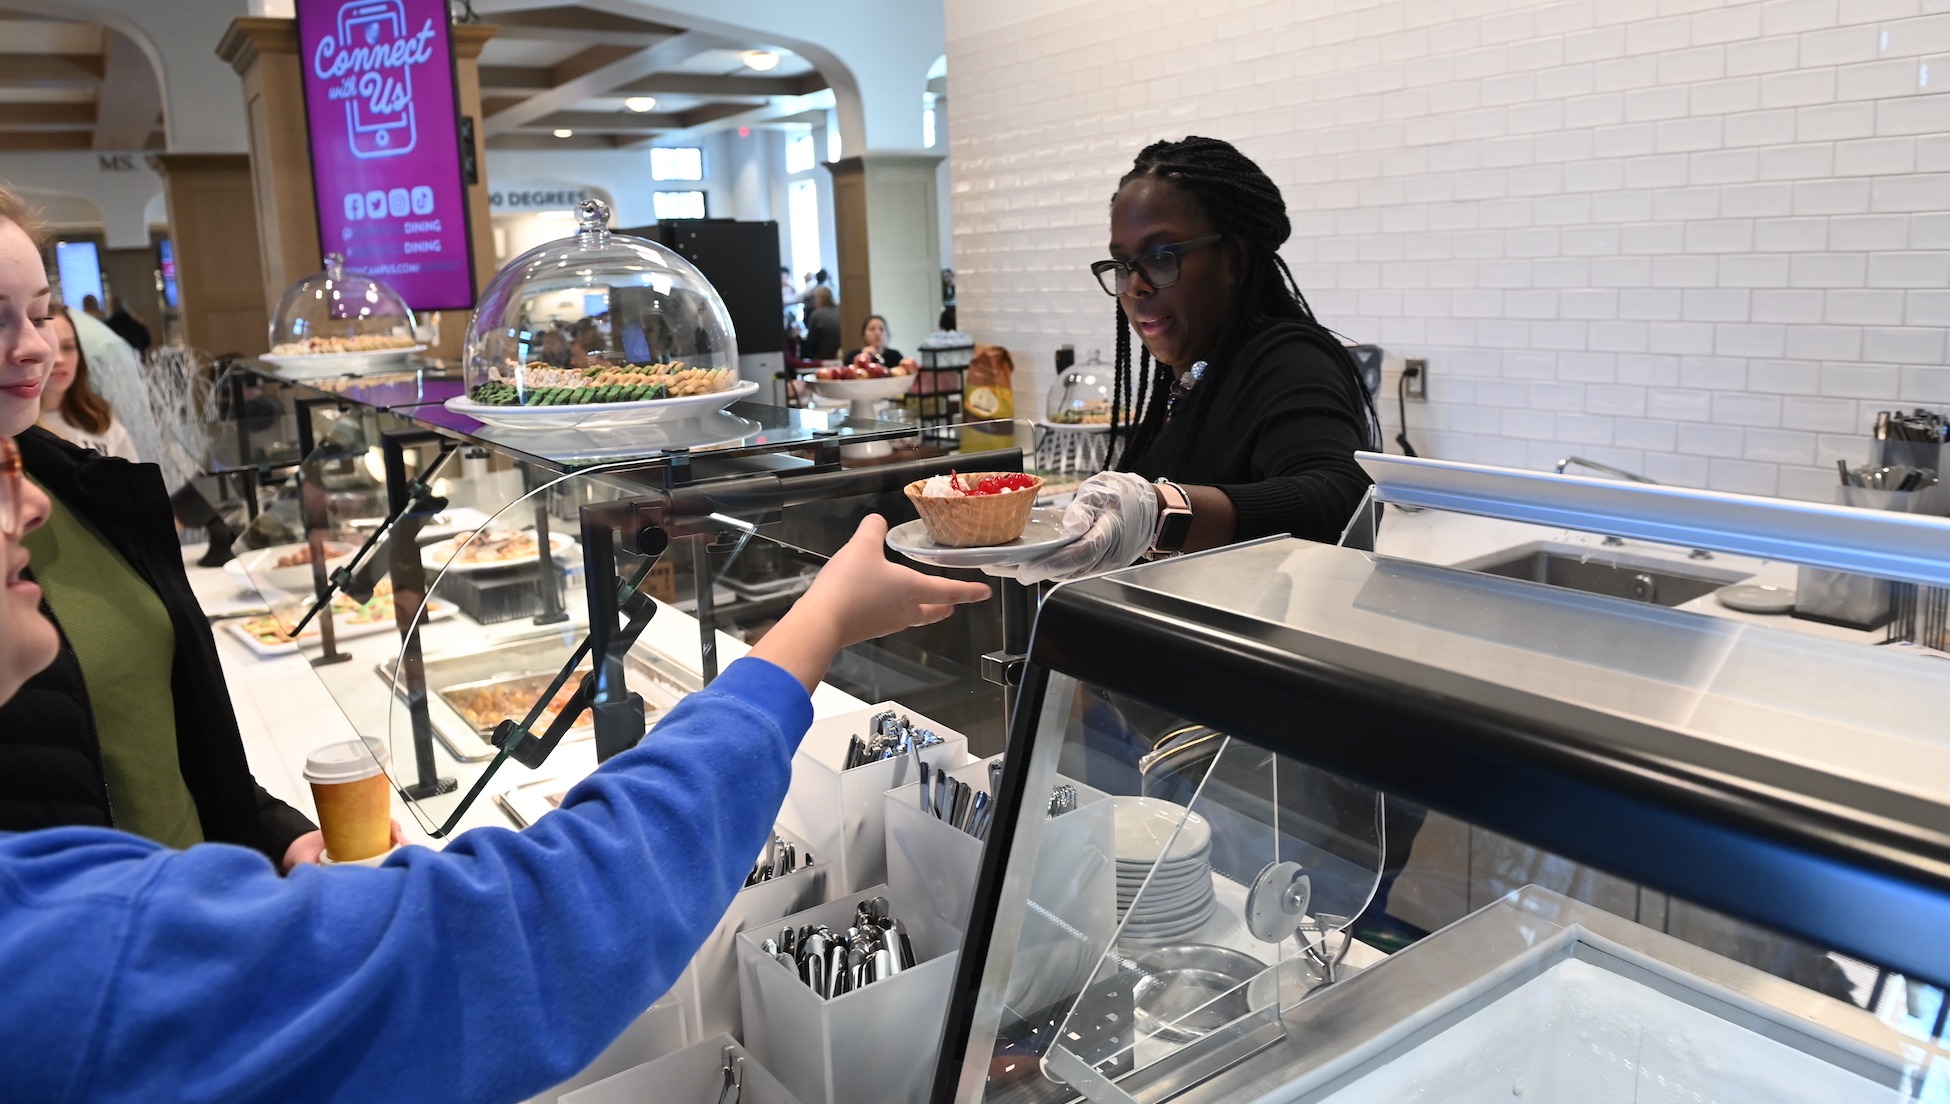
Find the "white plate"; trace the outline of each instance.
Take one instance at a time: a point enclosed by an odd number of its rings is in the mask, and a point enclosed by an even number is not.
[[[1113,805],[1116,855],[1120,861],[1153,862],[1164,856],[1169,861],[1178,861],[1207,852],[1211,842],[1211,826],[1204,817],[1178,804],[1156,798],[1114,795],[1111,800]]]
[[[708,394],[629,402],[542,406],[495,405],[479,403],[463,395],[447,400],[444,405],[449,411],[479,420],[485,424],[512,429],[609,429],[696,418],[756,394],[759,388],[755,381],[742,381],[726,390]]]
[[[1722,606],[1738,611],[1762,614],[1778,614],[1791,612],[1795,605],[1796,593],[1795,589],[1757,584],[1745,584],[1722,588],[1714,594]]]
[[[473,533],[458,535],[422,548],[422,563],[428,570],[437,572],[443,569]],[[534,562],[534,556],[530,554],[510,559],[477,563],[454,563],[449,570],[456,573],[465,573],[503,569]],[[559,565],[565,556],[573,554],[578,547],[574,539],[560,532],[550,532],[550,544],[552,553]]]
[[[314,592],[314,579],[310,562],[283,568],[274,566],[281,557],[300,551],[309,551],[309,543],[302,542],[274,546],[241,553],[225,564],[224,571],[247,590],[258,590],[262,584],[293,594],[310,594]],[[326,542],[327,558],[327,574],[348,562],[358,549],[359,545],[336,540]]]
[[[1185,915],[1202,908],[1207,899],[1213,895],[1209,885],[1204,888],[1193,886],[1152,901],[1150,894],[1138,899],[1128,899],[1120,897],[1117,903],[1120,910],[1130,912],[1139,920],[1145,922],[1160,922]]]
[[[662,451],[704,448],[743,441],[763,431],[761,423],[719,409],[686,418],[630,427],[626,431],[605,427],[585,429],[535,429],[520,442],[523,450],[555,460],[601,460],[643,456]]]
[[[243,628],[248,618],[226,621],[224,627],[259,658],[272,658],[299,652],[302,645],[315,645],[322,638],[316,617],[298,638],[267,644]],[[335,641],[342,641],[398,630],[395,619],[353,625],[335,622]],[[424,622],[438,621],[453,616],[458,610],[457,605],[443,599],[433,598],[426,603]]]
[[[802,377],[817,395],[828,400],[841,401],[875,401],[897,397],[906,394],[918,377],[915,373],[910,375],[850,380],[820,380],[810,376]]]
[[[1032,510],[1030,519],[1021,537],[1006,544],[960,548],[936,544],[928,534],[924,523],[918,519],[895,527],[887,535],[886,544],[892,550],[915,561],[941,567],[979,567],[987,565],[1021,563],[1072,543],[1079,535],[1068,532],[1062,525],[1063,510],[1054,508],[1037,508]]]
[[[412,356],[426,350],[427,346],[417,344],[409,347],[371,351],[328,354],[261,354],[258,359],[275,367],[282,376],[293,379],[316,378],[383,371],[405,370]]]

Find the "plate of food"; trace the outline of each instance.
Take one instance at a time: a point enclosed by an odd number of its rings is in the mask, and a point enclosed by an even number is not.
[[[890,549],[919,562],[946,567],[976,567],[1024,562],[1079,539],[1062,525],[1062,509],[1033,507],[1044,480],[1021,472],[952,473],[910,483],[903,489],[921,517],[892,529],[885,540]]]
[[[246,552],[227,562],[224,570],[244,588],[255,589],[266,584],[287,592],[306,594],[313,592],[312,551],[309,543],[292,543]],[[327,573],[347,563],[359,547],[347,542],[327,540],[325,544]]]
[[[466,394],[446,401],[446,409],[497,427],[517,429],[592,429],[642,425],[699,417],[758,393],[757,382],[739,380],[731,367],[697,368],[680,361],[645,365],[595,365],[580,369],[555,367],[537,362],[518,369],[492,372],[488,380],[472,385]]]
[[[287,635],[287,626],[295,622],[306,607],[299,606],[288,609],[282,617],[268,614],[226,622],[225,629],[259,657],[269,658],[298,652],[302,645],[315,644],[323,633],[316,617],[295,640]],[[336,640],[346,640],[394,630],[396,621],[390,581],[386,579],[377,586],[370,601],[360,603],[343,594],[335,595],[332,604]],[[451,617],[458,608],[452,603],[436,598],[428,600],[424,619],[429,622]]]
[[[510,533],[461,534],[422,548],[422,561],[427,569],[436,572],[444,568],[457,572],[469,572],[491,570],[535,562],[539,548],[537,537],[532,528]],[[577,541],[565,534],[552,532],[549,539],[552,556],[559,562],[578,551]]]
[[[425,351],[427,346],[406,335],[356,335],[347,337],[314,337],[304,341],[279,344],[258,359],[271,365],[287,378],[317,378],[404,369],[413,355]]]

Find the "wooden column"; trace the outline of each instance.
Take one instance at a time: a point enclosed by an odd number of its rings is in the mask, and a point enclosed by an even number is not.
[[[870,152],[832,163],[844,349],[857,346],[866,317],[877,312],[888,320],[894,348],[909,349],[934,329],[942,304],[937,168],[943,158],[933,154]]]
[[[287,287],[322,267],[323,250],[319,241],[297,33],[294,19],[240,17],[232,21],[216,53],[232,66],[242,78],[249,130],[257,229],[262,252],[263,296],[267,319]],[[468,189],[469,227],[477,290],[484,287],[495,271],[484,147],[477,129],[473,142],[478,181]],[[461,117],[479,121],[481,113],[478,61],[483,46],[497,31],[492,25],[460,24],[450,28],[456,56],[457,91]],[[431,354],[457,359],[469,312],[440,312],[440,341]]]
[[[214,354],[233,353],[255,354],[266,350],[270,312],[263,300],[258,227],[248,213],[254,201],[250,157],[240,154],[164,154],[154,155],[154,162],[163,179],[171,237],[174,245],[185,342]]]

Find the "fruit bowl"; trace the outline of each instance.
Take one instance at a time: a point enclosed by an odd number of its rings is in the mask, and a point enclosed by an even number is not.
[[[915,374],[848,380],[824,380],[810,377],[806,380],[816,395],[829,400],[850,402],[853,416],[871,419],[875,413],[872,404],[906,394],[918,378]]]

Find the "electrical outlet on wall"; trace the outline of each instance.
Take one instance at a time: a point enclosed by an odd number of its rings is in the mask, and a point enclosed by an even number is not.
[[[1428,361],[1424,358],[1405,358],[1403,372],[1405,383],[1405,393],[1407,398],[1419,401],[1427,401]]]

